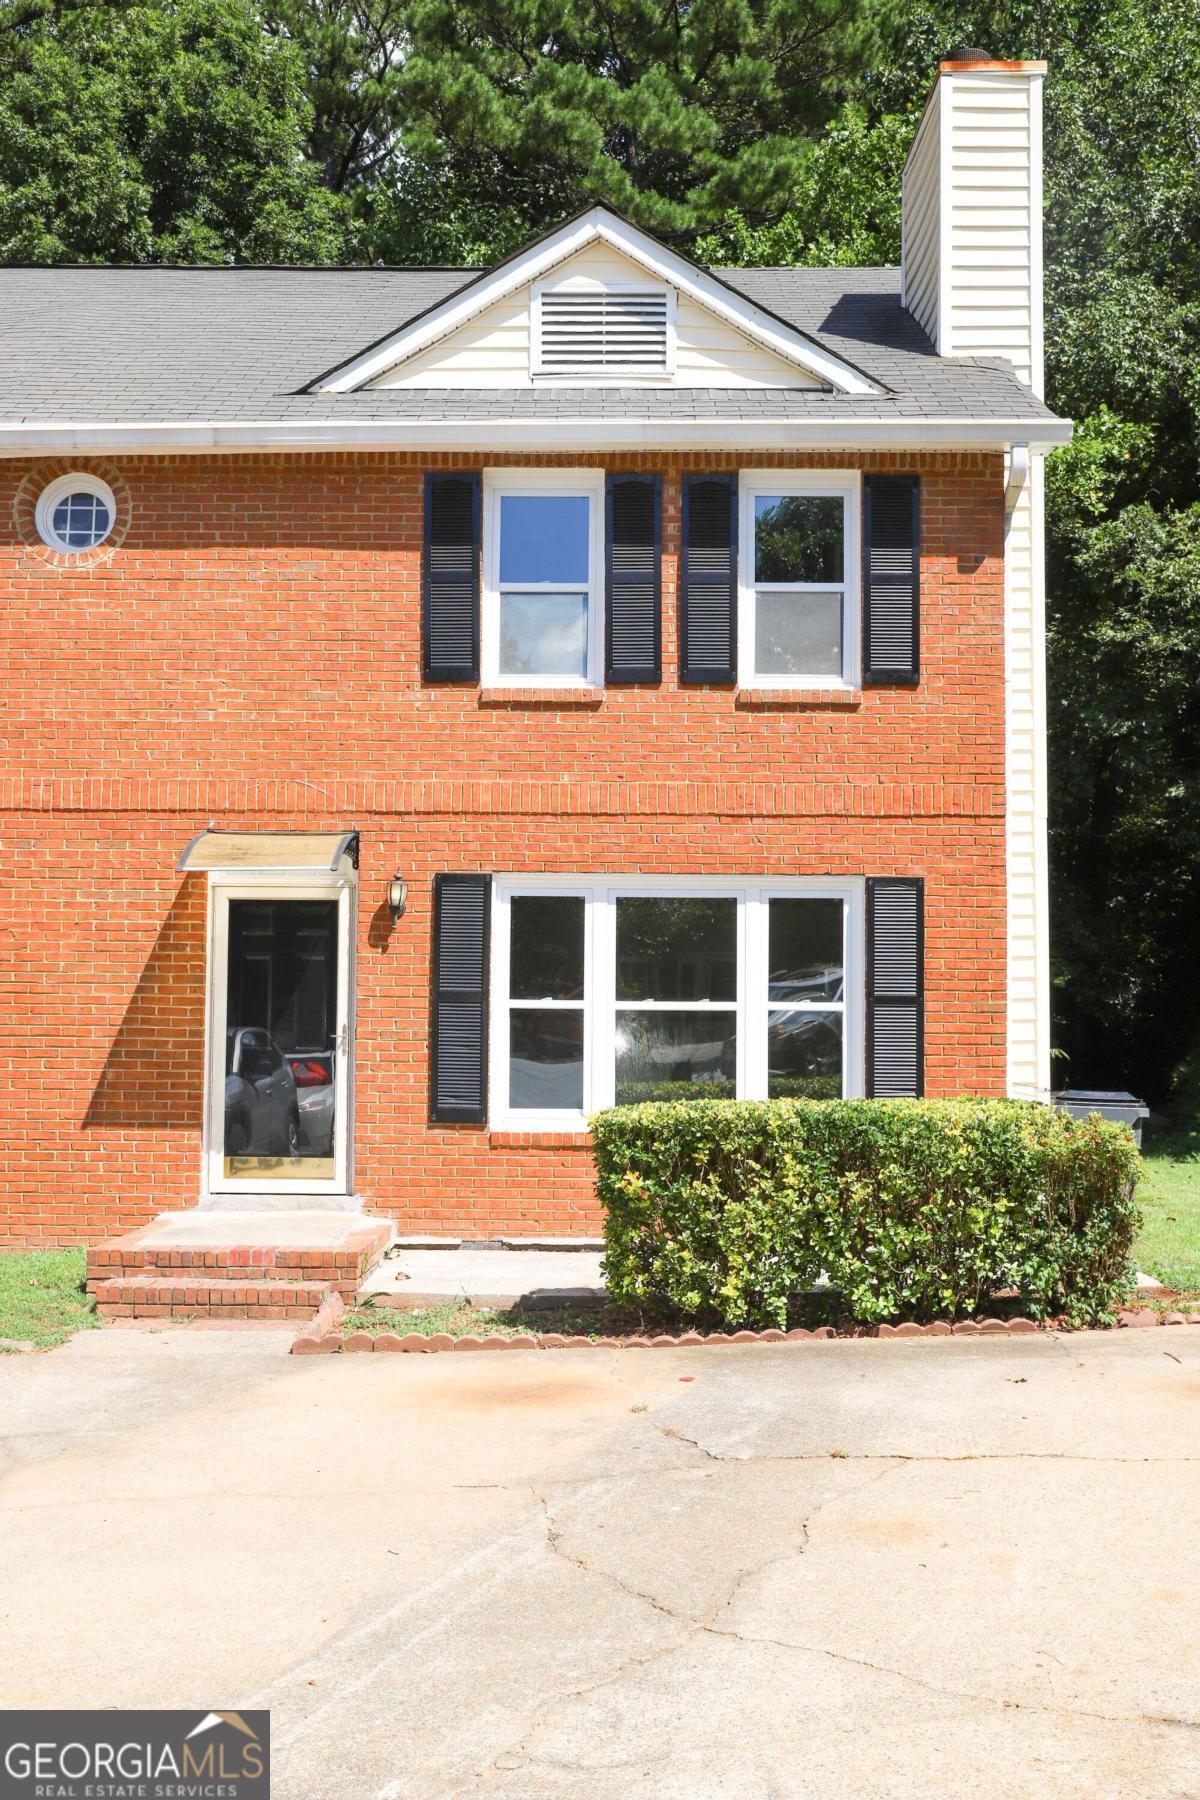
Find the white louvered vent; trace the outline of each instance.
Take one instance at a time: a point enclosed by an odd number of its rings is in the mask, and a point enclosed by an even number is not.
[[[540,357],[536,368],[540,373],[625,371],[633,370],[664,374],[669,368],[668,295],[663,291],[580,290],[545,290],[540,296]]]

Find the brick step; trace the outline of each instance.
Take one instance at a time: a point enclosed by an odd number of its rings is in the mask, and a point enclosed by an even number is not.
[[[331,1291],[334,1284],[316,1279],[289,1281],[251,1278],[223,1279],[182,1271],[172,1276],[161,1273],[118,1274],[88,1283],[100,1316],[114,1318],[238,1318],[308,1321]]]
[[[142,1277],[164,1281],[294,1284],[332,1284],[345,1300],[352,1301],[366,1276],[380,1259],[389,1239],[389,1226],[383,1222],[357,1228],[345,1243],[336,1246],[290,1245],[263,1243],[224,1245],[167,1245],[146,1241],[149,1233],[139,1232],[89,1248],[87,1258],[88,1290],[95,1293],[98,1285],[121,1278]]]

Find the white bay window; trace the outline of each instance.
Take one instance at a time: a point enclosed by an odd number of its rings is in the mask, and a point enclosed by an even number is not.
[[[590,1112],[608,1105],[683,1098],[833,1097],[862,1092],[861,887],[857,882],[684,880],[667,882],[498,878],[494,890],[491,1022],[491,1122],[513,1129],[579,1129]]]

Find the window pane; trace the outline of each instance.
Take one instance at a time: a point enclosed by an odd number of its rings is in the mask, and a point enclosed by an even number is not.
[[[795,674],[841,677],[843,663],[842,628],[843,599],[841,593],[759,591],[755,600],[755,667],[758,674]]]
[[[768,1016],[768,1097],[773,1098],[838,1098],[842,1090],[842,1015],[799,1011],[771,1011]]]
[[[86,491],[78,491],[70,494],[56,505],[53,515],[53,527],[60,540],[73,548],[86,549],[100,542],[108,532],[111,523],[108,508],[98,496]]]
[[[589,500],[587,496],[537,495],[501,496],[499,577],[501,584],[552,583],[587,585],[589,577]]]
[[[843,903],[837,900],[781,899],[769,902],[769,999],[776,1002],[837,1001],[843,998]]]
[[[587,594],[535,594],[505,593],[501,596],[500,671],[501,675],[548,674],[587,677]]]
[[[701,1000],[732,1001],[736,999],[736,901],[732,899],[675,899],[630,897],[618,899],[616,930],[617,994],[618,1000]]]
[[[584,901],[582,897],[524,896],[511,900],[511,947],[510,992],[513,999],[582,999],[584,986]]]
[[[841,582],[844,578],[844,500],[839,496],[758,496],[755,502],[755,582]]]
[[[521,1009],[510,1012],[509,1106],[518,1110],[581,1109],[583,1104],[583,1009]]]
[[[296,1180],[334,1175],[334,1128],[337,1103],[336,1088],[338,906],[336,901],[239,899],[229,901],[226,1003],[227,1017],[224,1108],[224,1174],[241,1179]]]
[[[653,1099],[695,1098],[733,1098],[736,1090],[736,1011],[682,1012],[666,1010],[647,1012],[616,1012],[616,1103],[625,1105]]]

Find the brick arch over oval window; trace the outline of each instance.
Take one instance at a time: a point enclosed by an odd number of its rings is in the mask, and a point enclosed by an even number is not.
[[[38,462],[25,473],[13,496],[12,515],[16,538],[24,548],[26,565],[31,570],[40,567],[57,578],[69,574],[82,575],[109,561],[125,540],[132,518],[132,496],[120,468],[113,463],[89,458],[75,459],[57,458]],[[101,543],[89,550],[72,553],[58,551],[44,542],[37,529],[36,513],[39,497],[54,480],[71,473],[100,477],[112,491],[116,505],[116,515],[112,529]]]

